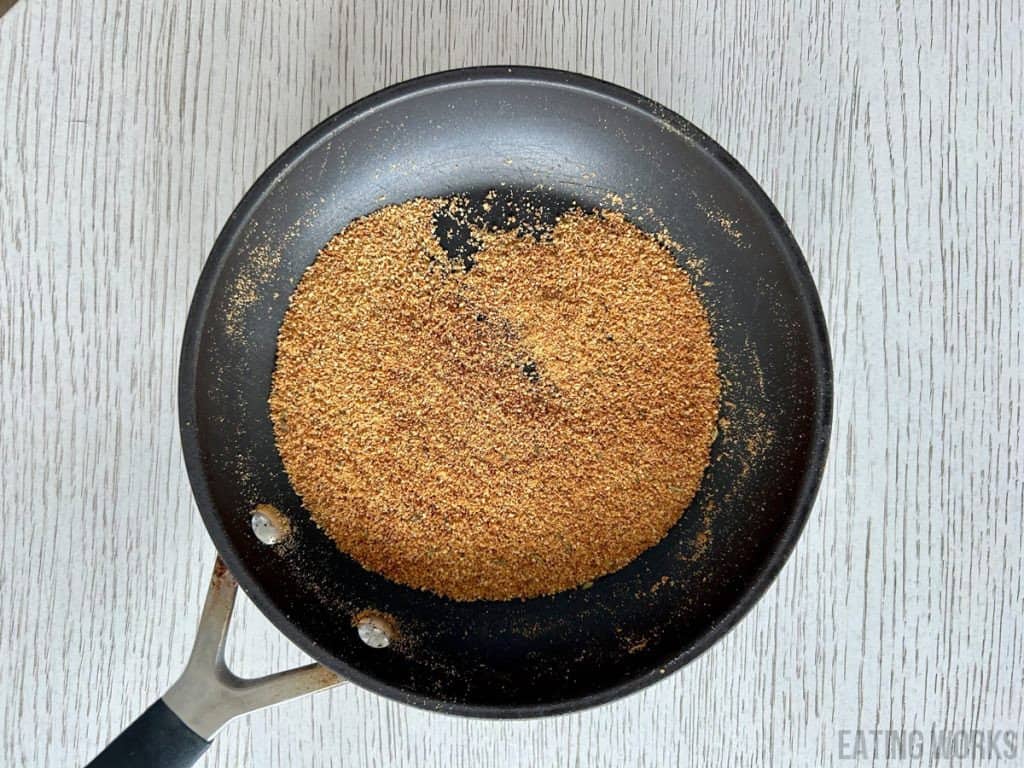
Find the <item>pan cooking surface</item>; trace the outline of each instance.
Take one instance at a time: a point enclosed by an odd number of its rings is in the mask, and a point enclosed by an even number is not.
[[[826,334],[816,293],[801,254],[775,208],[732,158],[683,119],[628,91],[583,77],[548,70],[487,68],[443,73],[396,86],[352,105],[305,135],[263,175],[229,219],[200,279],[186,329],[179,387],[183,449],[198,505],[217,547],[249,595],[290,639],[337,672],[380,693],[429,708],[464,714],[506,716],[549,714],[596,704],[654,681],[690,660],[721,636],[762,593],[789,553],[808,514],[823,466],[830,422],[831,372]],[[619,209],[648,232],[665,230],[680,246],[676,259],[691,275],[709,310],[723,377],[722,418],[707,474],[695,501],[665,539],[621,571],[596,580],[591,587],[526,601],[460,603],[396,584],[362,569],[314,526],[289,484],[274,445],[267,403],[278,331],[291,292],[322,244],[354,218],[412,197],[466,195],[478,206],[490,189],[499,195],[490,216],[501,216],[501,206],[530,201],[553,216],[571,207]],[[256,504],[272,504],[288,518],[292,532],[283,543],[266,546],[253,533],[249,518]],[[452,257],[471,263],[472,253],[455,224],[439,221],[438,233]],[[387,647],[370,647],[355,626],[371,615],[392,633]]]

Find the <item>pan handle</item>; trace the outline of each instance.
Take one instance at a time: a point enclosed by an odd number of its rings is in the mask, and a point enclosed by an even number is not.
[[[218,556],[214,569],[192,652],[185,670],[176,683],[91,762],[85,768],[112,768],[116,766],[145,766],[149,768],[182,768],[193,765],[202,756],[221,727],[236,716],[345,682],[335,673],[317,663],[255,679],[241,679],[228,669],[224,656],[225,642],[237,592],[237,582]]]
[[[210,746],[210,742],[198,735],[190,728],[160,698],[118,736],[89,764],[86,768],[113,768],[117,766],[157,766],[161,768],[184,768],[197,762]]]

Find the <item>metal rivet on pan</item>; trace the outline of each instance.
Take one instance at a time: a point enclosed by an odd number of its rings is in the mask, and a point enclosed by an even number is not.
[[[372,615],[366,615],[356,621],[356,626],[359,637],[369,647],[379,649],[388,647],[391,642],[392,629],[389,624],[379,618]]]
[[[287,537],[289,530],[286,519],[271,505],[261,504],[254,509],[251,516],[251,526],[255,535],[263,544],[270,545],[278,544]]]

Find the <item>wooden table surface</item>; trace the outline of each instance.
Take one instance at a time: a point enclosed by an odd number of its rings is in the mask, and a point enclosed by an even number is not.
[[[82,764],[173,681],[186,659],[214,551],[192,502],[176,435],[176,362],[188,301],[208,250],[234,204],[267,164],[313,124],[360,96],[405,78],[445,68],[488,63],[536,64],[578,70],[636,89],[687,116],[731,151],[774,198],[803,247],[819,288],[832,337],[836,378],[834,433],[828,470],[807,530],[775,585],[736,630],[684,671],[636,695],[581,714],[524,722],[477,721],[430,714],[347,686],[239,720],[224,729],[205,761],[208,766],[598,766],[828,764],[844,756],[840,730],[1024,729],[1022,346],[1024,194],[1024,8],[1019,0],[908,2],[562,0],[215,3],[35,1],[17,3],[0,20],[0,511],[0,765],[52,766]],[[244,607],[232,635],[231,662],[244,673],[270,672],[302,658],[250,605]]]

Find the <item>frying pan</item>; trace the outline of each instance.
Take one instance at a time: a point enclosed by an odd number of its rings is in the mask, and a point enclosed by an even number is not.
[[[192,658],[180,681],[98,757],[94,764],[186,765],[198,758],[218,728],[234,715],[346,679],[395,700],[450,714],[507,718],[549,715],[597,705],[654,683],[692,660],[727,632],[765,591],[793,547],[809,513],[824,465],[831,420],[831,364],[825,322],[807,265],[779,212],[737,161],[685,119],[632,91],[576,74],[535,68],[470,68],[427,76],[385,89],[338,112],[298,140],[257,181],[225,223],[199,279],[184,333],[179,380],[180,429],[185,461],[199,510],[220,554]],[[709,468],[691,506],[663,540],[624,568],[583,588],[528,600],[458,602],[397,584],[359,567],[316,527],[293,490],[275,448],[267,403],[278,332],[290,295],[322,244],[355,217],[419,196],[465,195],[480,218],[487,216],[477,204],[489,190],[497,194],[496,212],[527,199],[553,217],[570,208],[619,208],[642,229],[671,235],[680,267],[688,271],[708,307],[723,380],[721,417]],[[224,666],[222,647],[236,580],[274,625],[318,663],[257,681],[239,681]],[[439,235],[454,258],[465,258],[466,241],[439,222]],[[280,515],[252,513],[261,504],[273,505]]]

